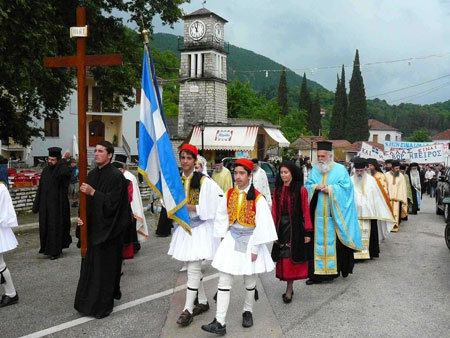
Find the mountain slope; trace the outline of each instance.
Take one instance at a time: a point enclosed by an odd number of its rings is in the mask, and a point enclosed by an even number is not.
[[[230,44],[229,49],[229,54],[227,58],[228,81],[232,81],[238,79],[243,82],[250,81],[252,90],[265,93],[271,92],[274,88],[278,88],[279,81],[283,65],[280,64],[266,57],[248,50]],[[159,50],[164,51],[168,50],[173,51],[177,56],[181,56],[178,50],[178,36],[172,34],[162,33],[155,33],[151,44]],[[287,81],[288,87],[300,87],[303,77],[289,70],[287,72]],[[316,82],[308,80],[307,83],[309,90],[313,90],[317,89],[321,91],[328,91]],[[269,72],[267,78],[265,71],[260,71],[265,69],[276,70],[281,70],[277,72]],[[259,72],[247,72],[256,70]]]

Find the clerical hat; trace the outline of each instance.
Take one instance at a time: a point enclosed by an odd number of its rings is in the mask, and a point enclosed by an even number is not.
[[[49,155],[47,156],[52,157],[61,158],[61,153],[62,149],[59,147],[51,147],[49,148],[48,149]]]
[[[396,167],[400,166],[400,162],[398,161],[392,161],[392,167]]]
[[[354,168],[357,169],[363,169],[367,167],[367,161],[365,159],[359,158],[355,158],[354,161]]]
[[[215,164],[221,164],[222,162],[222,160],[218,158],[215,159]]]
[[[123,154],[116,154],[115,157],[115,161],[117,161],[125,164],[127,161],[127,156]]]
[[[391,163],[394,161],[391,159],[386,159],[385,162],[385,164]]]
[[[400,164],[400,170],[406,170],[406,165],[402,164],[401,166]]]
[[[259,164],[259,160],[257,158],[253,158],[252,161],[253,163],[258,164]]]
[[[417,167],[418,168],[419,167],[418,163],[414,162],[412,163],[411,163],[409,167],[412,168],[413,167]]]
[[[322,150],[331,151],[332,149],[332,142],[326,141],[319,141],[321,142],[317,142],[317,150]]]

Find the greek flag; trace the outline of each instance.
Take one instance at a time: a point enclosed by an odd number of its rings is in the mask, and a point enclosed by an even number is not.
[[[174,220],[184,228],[187,232],[191,233],[189,225],[189,217],[186,205],[186,198],[169,136],[167,130],[152,57],[149,50],[146,45],[144,49],[143,62],[140,114],[139,129],[139,142],[138,146],[139,156],[139,166],[138,170],[145,178],[148,184],[159,196],[163,202],[167,211],[168,217]]]

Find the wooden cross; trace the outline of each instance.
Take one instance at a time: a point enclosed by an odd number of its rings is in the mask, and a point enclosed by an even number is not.
[[[45,67],[55,68],[60,67],[77,67],[78,121],[79,162],[79,184],[86,182],[87,176],[87,159],[86,136],[86,118],[85,95],[86,71],[86,66],[105,66],[122,65],[122,54],[100,55],[86,55],[86,38],[87,34],[86,17],[86,13],[85,8],[77,8],[77,26],[70,29],[77,38],[77,55],[65,57],[44,57],[44,63]],[[86,204],[86,195],[80,193],[80,217],[85,225],[80,228],[81,251],[81,255],[84,259],[87,249],[87,233]]]

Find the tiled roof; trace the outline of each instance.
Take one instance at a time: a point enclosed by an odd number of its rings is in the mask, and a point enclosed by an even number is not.
[[[215,13],[212,12],[205,8],[201,8],[191,13],[184,16],[183,18],[195,17],[202,16],[213,15],[225,22],[229,22]]]
[[[369,129],[372,130],[385,130],[398,131],[398,129],[383,123],[374,119],[369,119],[368,121]]]
[[[298,138],[298,139],[291,143],[290,148],[293,149],[305,150],[306,149],[311,149],[311,140],[313,140],[313,149],[317,149],[317,142],[323,141],[325,140],[323,137],[319,136],[302,136]],[[333,147],[334,149],[339,148],[345,148],[351,145],[350,141],[344,140],[327,140],[333,143]]]
[[[361,149],[362,141],[361,141],[351,144],[346,150],[346,152],[359,152]],[[384,151],[384,145],[379,143],[373,142],[364,141],[364,142],[369,144],[383,151]]]
[[[434,140],[450,140],[450,129],[448,129],[431,137],[433,141]]]
[[[239,118],[238,118],[229,118],[227,119],[228,125],[237,126],[262,126],[275,128],[279,127],[266,120],[262,119]]]

